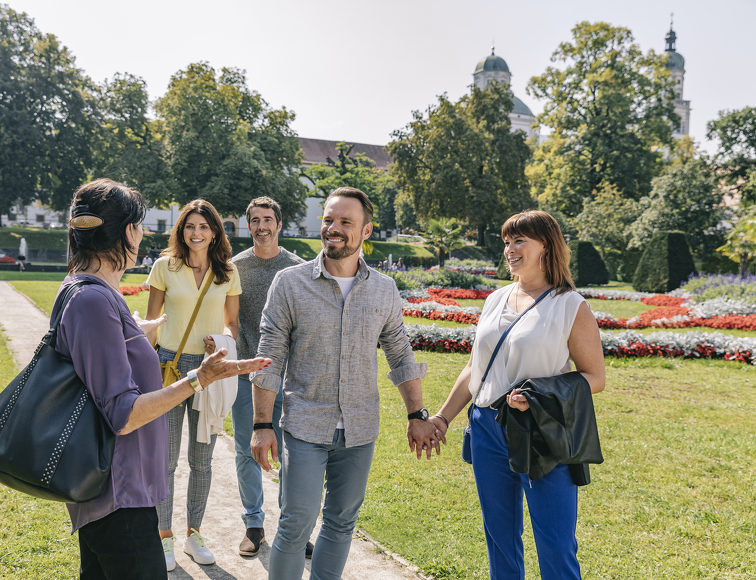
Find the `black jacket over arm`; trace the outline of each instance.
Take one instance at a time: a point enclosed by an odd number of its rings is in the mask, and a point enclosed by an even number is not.
[[[587,463],[603,463],[590,385],[580,372],[573,371],[559,376],[523,380],[490,405],[499,411],[496,420],[502,425],[508,445],[510,468],[517,473],[528,474],[532,481],[548,474],[558,463],[571,465],[570,471],[576,484],[583,485],[590,481]],[[506,401],[507,394],[518,388],[528,401],[530,408],[524,412],[510,407]]]

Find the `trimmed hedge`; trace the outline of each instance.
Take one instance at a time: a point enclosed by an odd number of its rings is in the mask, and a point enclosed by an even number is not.
[[[676,289],[696,271],[695,266],[685,234],[681,232],[660,231],[656,233],[647,245],[636,270],[633,280],[632,285],[636,291],[660,293],[665,293]]]
[[[600,255],[591,242],[575,240],[569,243],[570,253],[570,262],[569,266],[574,282],[577,286],[596,285],[608,284],[609,280],[608,271],[605,264]]]

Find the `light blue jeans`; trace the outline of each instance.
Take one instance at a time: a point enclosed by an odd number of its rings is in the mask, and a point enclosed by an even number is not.
[[[310,576],[311,580],[339,580],[347,559],[359,511],[364,499],[375,443],[346,448],[343,429],[337,429],[331,444],[313,444],[295,438],[289,432],[284,432],[284,444],[283,463],[286,475],[282,481],[283,503],[276,537],[272,545],[269,566],[269,580],[301,580],[305,564],[305,548],[320,512],[323,483],[325,477],[325,495],[323,505],[323,523],[312,558]]]
[[[250,444],[253,431],[254,413],[252,394],[252,385],[248,378],[238,376],[238,393],[231,413],[234,433],[235,457],[238,485],[243,510],[241,515],[246,528],[262,528],[265,514],[262,508],[263,502],[263,494],[261,472],[261,468],[252,456]],[[278,445],[279,461],[283,453],[283,436],[279,425],[281,416],[283,395],[280,388],[275,400],[273,415],[274,430]],[[282,493],[281,482],[283,478],[283,462],[279,474],[279,508],[282,503]]]

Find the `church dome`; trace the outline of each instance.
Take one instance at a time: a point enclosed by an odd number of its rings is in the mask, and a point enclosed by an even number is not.
[[[675,51],[667,51],[668,59],[666,65],[667,68],[673,70],[679,70],[684,71],[685,60],[683,56]]]
[[[514,104],[511,113],[514,114],[525,115],[529,116],[534,117],[534,116],[530,109],[516,96],[512,95]]]
[[[488,56],[480,61],[477,65],[474,74],[476,74],[485,71],[495,71],[510,72],[507,64],[504,59],[495,55],[492,50],[492,54]]]

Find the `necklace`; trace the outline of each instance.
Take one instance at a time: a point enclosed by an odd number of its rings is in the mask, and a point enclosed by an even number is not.
[[[551,286],[552,285],[548,283],[538,288],[532,289],[534,290],[526,291],[522,290],[520,285],[518,282],[518,286],[517,291],[515,294],[515,311],[519,313],[518,306],[518,298],[520,291],[524,292],[524,293],[529,295],[529,292],[536,292],[543,289]]]

